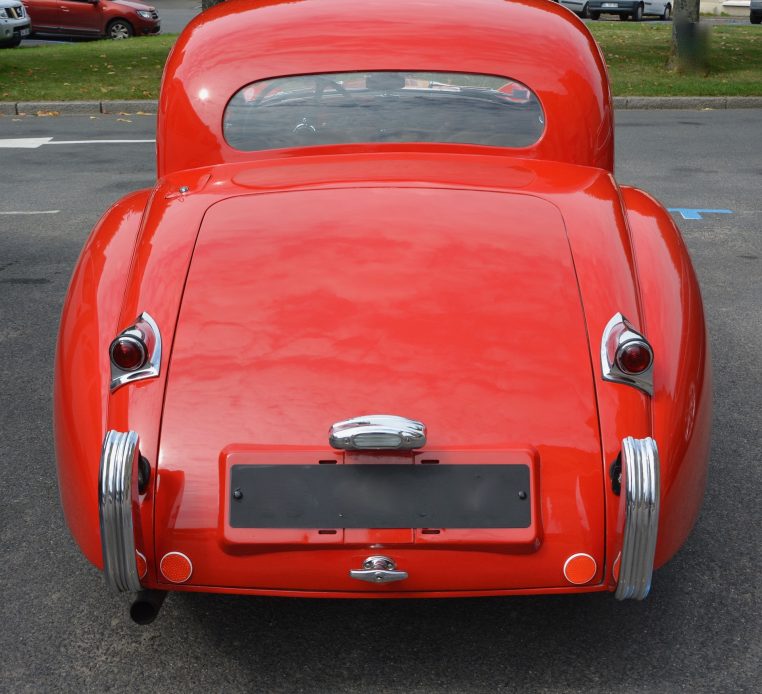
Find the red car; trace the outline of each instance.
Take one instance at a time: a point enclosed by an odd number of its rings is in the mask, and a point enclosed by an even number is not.
[[[158,34],[160,30],[160,21],[158,13],[154,7],[129,0],[23,0],[31,21],[33,34],[78,37],[108,37],[114,39],[122,39],[142,35]]]
[[[700,510],[707,467],[711,413],[710,369],[700,289],[681,235],[666,210],[648,194],[613,180],[613,110],[603,57],[587,28],[567,10],[544,0],[443,2],[413,13],[405,0],[240,1],[206,11],[183,32],[165,67],[158,117],[158,183],[120,199],[97,224],[78,261],[63,312],[56,360],[55,427],[61,497],[68,524],[83,552],[115,590],[134,592],[133,619],[150,622],[167,591],[357,598],[443,597],[611,591],[620,599],[646,597],[653,573],[683,545]]]

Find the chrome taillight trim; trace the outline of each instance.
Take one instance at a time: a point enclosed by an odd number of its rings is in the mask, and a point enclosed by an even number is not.
[[[139,437],[134,431],[122,432],[111,430],[105,436],[101,455],[99,477],[99,515],[104,574],[107,585],[115,591],[123,592],[130,591],[135,592],[141,589],[140,579],[136,563],[136,550],[133,517],[133,501],[137,493],[137,469],[139,453],[138,447]]]
[[[145,344],[147,352],[147,361],[142,367],[129,371],[121,369],[110,358],[111,372],[110,391],[113,392],[122,386],[135,381],[159,377],[162,352],[162,343],[159,328],[150,314],[143,312],[136,319],[134,324],[117,335],[115,341],[121,337],[136,339]]]
[[[636,342],[641,342],[648,348],[653,356],[653,350],[647,339],[633,327],[631,323],[620,313],[616,313],[609,321],[604,329],[601,341],[601,364],[603,379],[609,381],[626,384],[637,388],[649,395],[653,395],[653,358],[648,369],[639,374],[635,374],[624,372],[617,363],[616,358],[617,351],[629,343]]]
[[[643,600],[650,591],[658,529],[660,499],[659,456],[656,442],[650,437],[639,439],[628,437],[622,441],[622,493],[621,502],[624,506],[624,528],[618,581],[615,595],[618,600],[630,599]]]
[[[367,415],[334,423],[331,427],[329,434],[329,444],[336,449],[347,450],[411,450],[423,447],[426,442],[426,427],[422,422],[394,415]]]

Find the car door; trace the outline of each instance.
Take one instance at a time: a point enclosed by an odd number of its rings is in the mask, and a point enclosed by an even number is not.
[[[60,0],[24,0],[24,5],[30,18],[32,29],[34,31],[45,33],[58,33],[58,17]]]
[[[58,22],[61,33],[83,35],[101,33],[101,18],[102,10],[99,2],[91,0],[58,0],[59,11]]]
[[[662,15],[668,0],[645,0],[644,5],[644,14],[651,15]]]

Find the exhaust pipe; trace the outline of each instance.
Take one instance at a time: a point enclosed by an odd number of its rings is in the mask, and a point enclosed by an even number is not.
[[[152,623],[157,616],[160,609],[167,595],[167,591],[151,590],[144,590],[138,592],[130,607],[130,617],[136,624],[145,625]]]

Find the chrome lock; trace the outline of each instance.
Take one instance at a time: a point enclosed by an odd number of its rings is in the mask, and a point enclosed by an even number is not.
[[[379,555],[375,555],[369,557],[364,560],[362,569],[352,570],[349,573],[351,578],[372,583],[386,583],[403,580],[408,578],[408,572],[396,570],[396,565],[394,561],[388,557]]]

